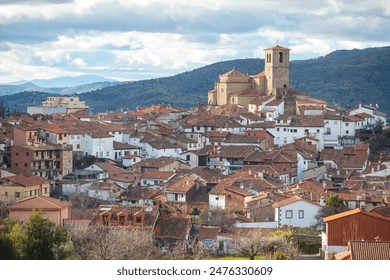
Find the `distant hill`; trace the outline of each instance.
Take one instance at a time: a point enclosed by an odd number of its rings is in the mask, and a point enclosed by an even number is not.
[[[109,79],[96,75],[80,75],[78,76],[68,76],[60,77],[49,79],[41,79],[27,80],[17,81],[12,83],[8,83],[8,85],[20,85],[28,83],[34,84],[36,86],[43,88],[58,88],[73,87],[88,84],[99,83],[116,82],[115,80]]]
[[[359,50],[342,50],[333,52],[325,56],[314,59],[306,60],[292,61],[290,67],[290,87],[306,92],[313,97],[325,100],[332,104],[337,104],[343,107],[348,108],[360,103],[366,103],[379,104],[381,110],[390,114],[390,90],[387,86],[390,82],[390,47],[384,47]],[[207,92],[212,89],[219,75],[231,70],[234,68],[246,74],[256,74],[264,70],[264,59],[239,59],[216,63],[170,77],[124,83],[102,89],[79,94],[80,99],[86,101],[93,113],[126,109],[134,109],[138,106],[145,106],[162,103],[173,105],[188,107],[207,102]],[[27,105],[43,101],[49,94],[37,92],[24,92],[9,96],[0,97],[11,110],[26,111]]]

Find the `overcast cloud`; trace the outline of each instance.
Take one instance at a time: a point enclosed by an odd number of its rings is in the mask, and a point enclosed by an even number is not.
[[[220,61],[241,58],[263,57],[263,49],[278,44],[291,48],[291,60],[319,57],[337,49],[365,48],[390,45],[390,0],[325,0],[321,1],[305,0],[199,0],[195,1],[175,0],[133,0],[51,0],[47,1],[31,0],[27,1],[7,0],[0,2],[0,84],[18,80],[42,78],[46,79],[61,76],[75,76],[85,74],[95,74],[119,80],[136,80],[171,75]]]

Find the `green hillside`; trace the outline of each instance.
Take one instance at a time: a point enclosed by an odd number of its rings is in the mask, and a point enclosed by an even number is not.
[[[325,56],[309,60],[291,61],[290,86],[295,89],[309,93],[313,97],[326,100],[331,104],[337,104],[347,108],[360,103],[366,103],[379,104],[381,110],[390,113],[390,90],[387,86],[390,81],[390,47],[349,50],[336,51]],[[139,81],[126,83],[78,95],[81,100],[85,100],[93,113],[111,111],[123,109],[134,109],[138,106],[145,106],[162,103],[179,106],[188,107],[207,102],[207,92],[212,89],[219,75],[231,70],[234,68],[246,74],[256,74],[264,70],[264,61],[260,59],[240,59],[238,60],[226,61],[213,64],[170,77]],[[35,92],[25,92],[1,97],[4,104],[9,107],[11,112],[15,110],[20,111],[26,111],[27,105],[38,104],[45,99],[48,94]]]

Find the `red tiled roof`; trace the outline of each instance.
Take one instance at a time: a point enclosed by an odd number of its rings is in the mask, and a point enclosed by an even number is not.
[[[351,258],[351,260],[390,260],[390,241],[355,241],[349,241],[349,247]]]
[[[47,179],[36,176],[26,176],[22,174],[20,174],[18,175],[6,177],[1,180],[3,180],[15,183],[26,187],[40,185],[45,184],[49,184],[49,182]]]
[[[57,199],[49,197],[41,196],[33,196],[35,197],[30,197],[17,202],[8,207],[8,210],[12,211],[19,210],[31,210],[35,209],[40,210],[60,210],[64,208],[72,206],[71,205],[71,203],[67,201],[64,201]]]
[[[273,206],[275,208],[279,208],[287,205],[292,204],[299,201],[305,201],[311,204],[318,206],[320,206],[320,205],[309,200],[305,199],[302,198],[297,196],[293,196],[293,197],[288,198],[284,200],[274,203]]]
[[[157,221],[154,236],[154,238],[161,239],[166,239],[164,238],[180,240],[184,241],[189,234],[191,227],[191,216],[160,216]]]
[[[165,180],[171,178],[175,173],[176,172],[162,171],[146,171],[142,173],[142,179],[161,179]]]

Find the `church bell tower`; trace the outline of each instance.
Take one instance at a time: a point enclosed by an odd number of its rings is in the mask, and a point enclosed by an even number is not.
[[[276,46],[264,50],[265,52],[265,74],[266,80],[265,91],[266,95],[271,95],[275,88],[284,88],[289,87],[289,55],[290,49],[286,48],[276,45]]]

